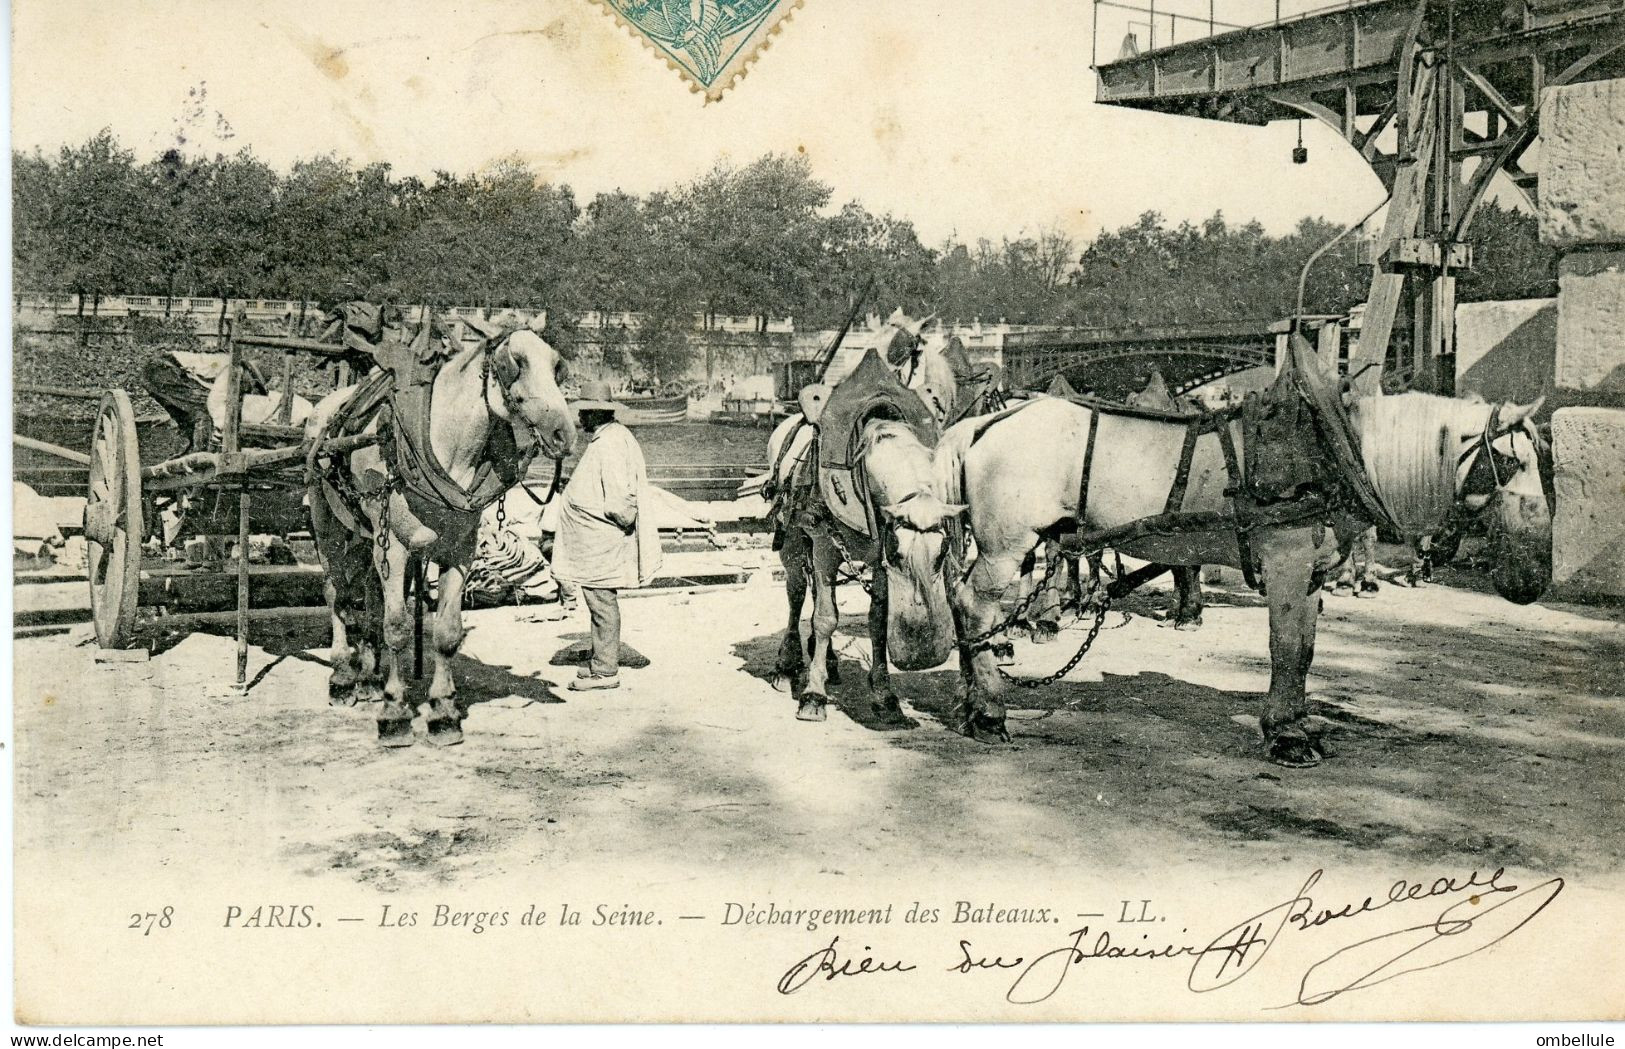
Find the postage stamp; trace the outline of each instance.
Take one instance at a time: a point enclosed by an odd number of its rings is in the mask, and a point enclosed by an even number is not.
[[[725,92],[744,76],[761,51],[770,46],[774,34],[778,32],[804,0],[596,0],[627,30],[645,41],[650,50],[712,102],[721,99]]]

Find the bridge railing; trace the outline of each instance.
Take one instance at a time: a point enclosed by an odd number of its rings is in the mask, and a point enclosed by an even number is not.
[[[1135,57],[1151,51],[1231,32],[1283,24],[1331,12],[1358,7],[1382,0],[1344,0],[1330,4],[1313,0],[1223,0],[1135,0],[1094,0],[1091,48],[1091,68]]]

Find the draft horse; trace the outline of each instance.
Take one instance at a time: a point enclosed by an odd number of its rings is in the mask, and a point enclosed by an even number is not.
[[[463,713],[450,667],[463,639],[461,616],[464,583],[475,552],[481,511],[523,478],[524,467],[537,452],[562,460],[574,443],[575,427],[559,384],[565,364],[557,351],[533,331],[523,329],[466,346],[453,344],[430,376],[381,368],[360,383],[336,391],[318,403],[305,430],[312,444],[308,495],[316,540],[327,576],[325,588],[332,619],[330,701],[339,705],[383,699],[377,711],[378,739],[385,747],[412,745],[415,704],[408,702],[403,662],[412,633],[405,584],[421,563],[434,562],[439,570],[433,625],[433,674],[428,693],[427,737],[441,746],[461,743]],[[381,442],[335,458],[321,454],[322,438],[339,431],[378,434]],[[422,362],[431,327],[427,322],[405,360]]]
[[[1260,723],[1272,760],[1288,766],[1315,765],[1323,754],[1307,729],[1306,676],[1313,657],[1319,586],[1340,560],[1338,534],[1363,526],[1344,514],[1320,513],[1301,519],[1260,517],[1239,528],[1230,499],[1232,463],[1250,461],[1241,419],[1226,417],[1185,449],[1193,431],[1183,426],[1042,397],[993,420],[970,420],[947,430],[936,450],[939,495],[966,504],[977,553],[951,596],[961,638],[975,640],[1001,621],[1001,595],[1037,542],[1074,522],[1090,548],[1110,545],[1133,557],[1170,565],[1227,564],[1255,573],[1268,601],[1272,674]],[[1551,517],[1538,469],[1538,435],[1530,420],[1540,405],[1491,405],[1416,393],[1356,400],[1347,413],[1370,484],[1397,528],[1408,537],[1433,533],[1456,511],[1486,516],[1494,550],[1492,578],[1499,593],[1518,604],[1535,600],[1551,581]],[[957,728],[984,742],[1007,740],[1001,681],[993,654],[985,641],[961,646],[962,685]],[[1144,523],[1167,518],[1167,502],[1206,528],[1146,529]],[[1187,475],[1180,499],[1169,498],[1181,472]]]
[[[965,508],[943,503],[935,494],[932,452],[917,430],[936,432],[916,401],[871,351],[833,395],[823,388],[803,394],[805,416],[795,416],[777,429],[769,443],[778,548],[786,579],[788,620],[775,667],[775,684],[790,689],[804,668],[808,676],[798,703],[799,720],[824,721],[828,686],[835,677],[836,662],[831,645],[838,618],[835,594],[842,563],[871,564],[869,630],[872,648],[869,678],[874,711],[883,718],[901,720],[901,709],[890,685],[889,664],[911,671],[939,665],[951,656],[954,644],[944,576],[946,528]],[[799,616],[810,587],[814,606],[810,669],[803,658]],[[858,400],[852,410],[842,408],[843,394]],[[828,407],[816,402],[828,395]]]

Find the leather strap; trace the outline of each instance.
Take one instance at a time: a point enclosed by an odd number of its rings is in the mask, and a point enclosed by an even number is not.
[[[1100,414],[1099,410],[1089,409],[1090,414],[1082,467],[1080,477],[1076,516],[1079,534],[1083,533],[1086,528],[1086,514],[1088,502],[1088,494]]]
[[[1255,566],[1250,547],[1250,507],[1245,494],[1245,480],[1235,446],[1234,436],[1228,419],[1219,419],[1217,431],[1223,453],[1230,482],[1226,490],[1235,519],[1239,556],[1244,579],[1251,589],[1258,590]]]
[[[1164,512],[1170,514],[1179,512],[1182,508],[1191,469],[1196,443],[1207,417],[1199,416],[1190,421],[1186,427],[1179,464],[1166,502]]]

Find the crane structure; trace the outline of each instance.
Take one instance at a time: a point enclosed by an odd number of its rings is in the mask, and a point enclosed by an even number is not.
[[[1410,360],[1399,361],[1417,388],[1453,393],[1455,274],[1473,265],[1466,233],[1499,175],[1532,206],[1540,189],[1537,141],[1542,93],[1548,87],[1625,75],[1625,0],[1356,0],[1251,27],[1231,27],[1212,19],[1212,0],[1207,19],[1148,8],[1131,8],[1149,18],[1150,48],[1141,52],[1136,37],[1126,39],[1119,59],[1095,65],[1098,103],[1254,125],[1311,117],[1331,127],[1367,161],[1389,192],[1359,345],[1350,366],[1368,391],[1379,383],[1396,319],[1411,310]],[[1157,46],[1156,32],[1163,19],[1175,31],[1181,22],[1206,24],[1211,34]],[[1117,0],[1095,0],[1096,33],[1102,8],[1125,9]]]

